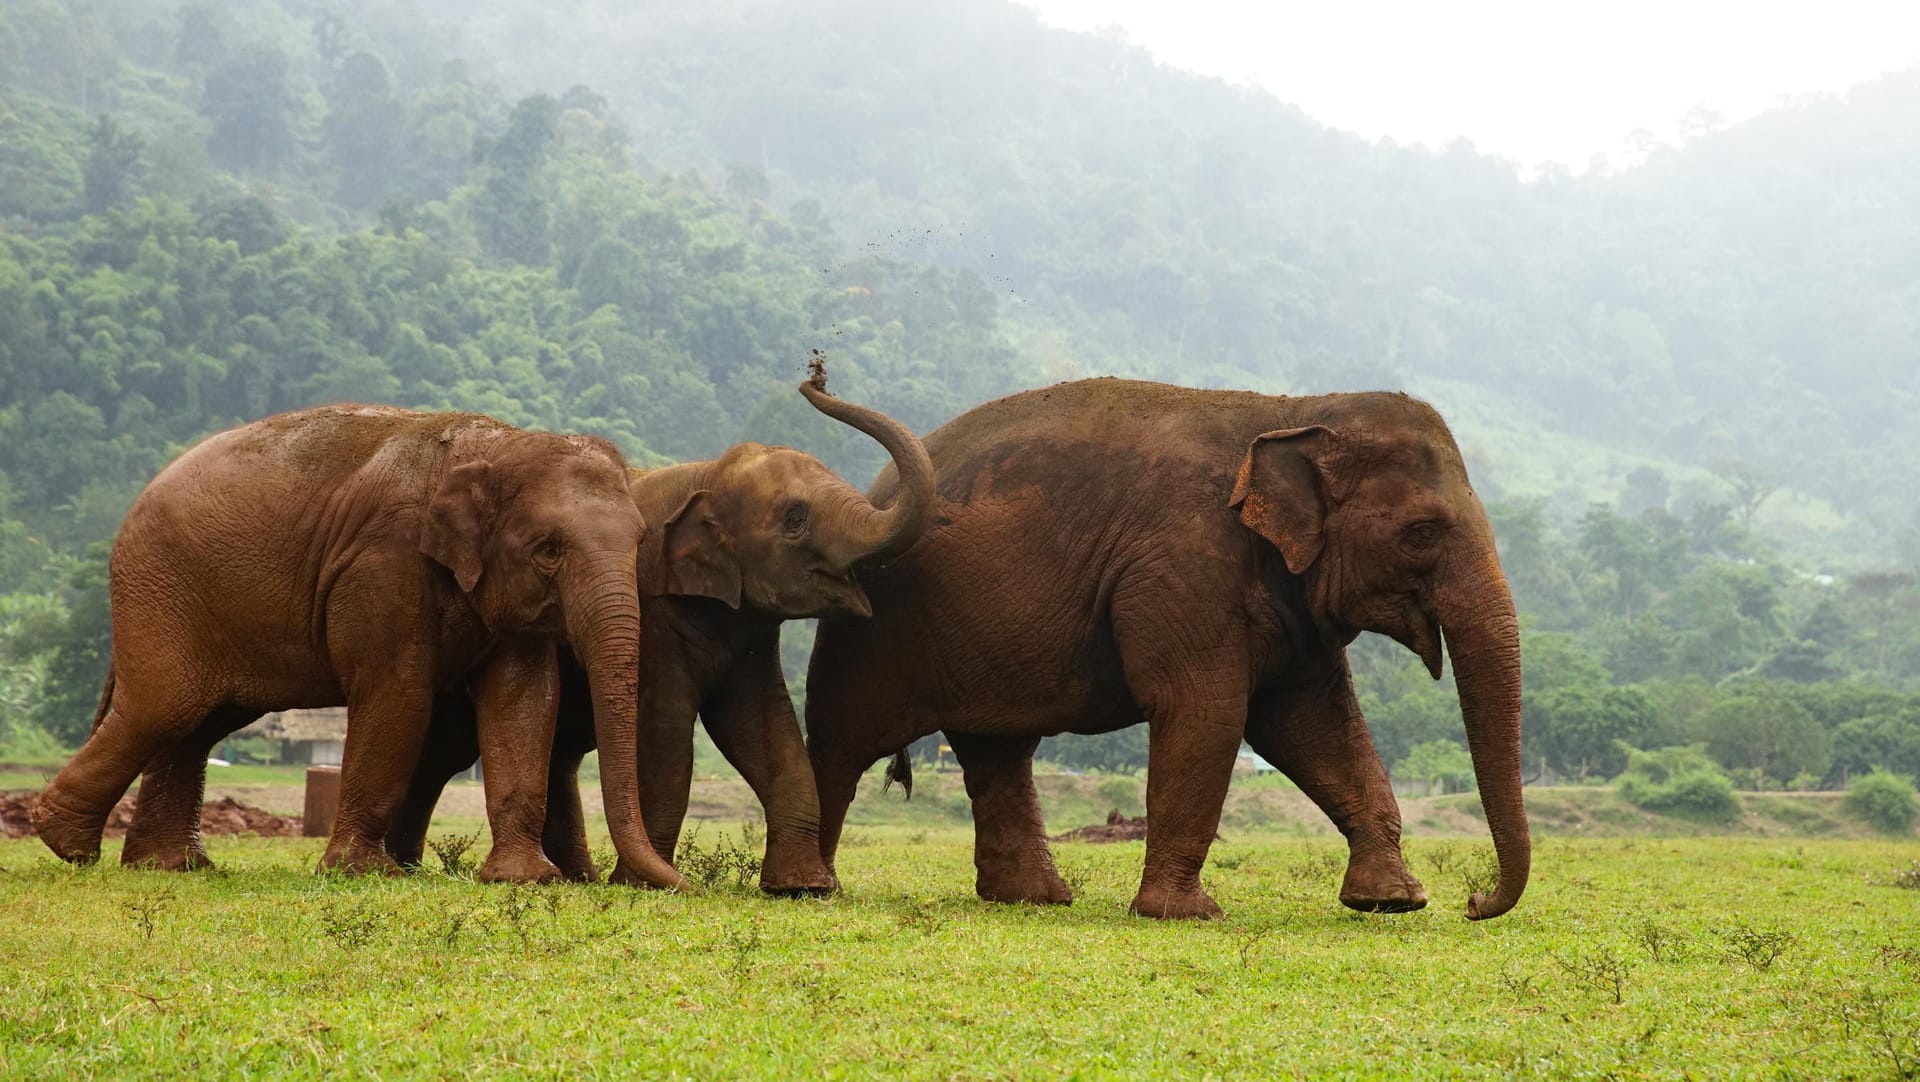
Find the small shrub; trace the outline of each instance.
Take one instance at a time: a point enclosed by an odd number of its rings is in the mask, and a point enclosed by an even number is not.
[[[1795,943],[1792,934],[1776,930],[1763,930],[1742,926],[1720,933],[1727,945],[1730,956],[1764,972]]]
[[[477,844],[479,837],[478,832],[462,835],[448,835],[430,839],[428,846],[440,862],[444,874],[456,878],[464,878],[474,870],[475,864],[466,854]]]
[[[744,982],[752,973],[755,967],[754,959],[765,944],[762,923],[755,919],[742,925],[730,927],[723,933],[719,946],[728,956],[728,974],[736,986]]]
[[[728,886],[746,888],[756,883],[761,873],[763,858],[757,850],[746,845],[747,834],[743,831],[742,842],[738,843],[723,833],[710,847],[701,844],[698,825],[678,849],[675,864],[686,878],[705,888]]]
[[[1566,956],[1554,955],[1555,963],[1578,982],[1597,989],[1609,995],[1613,1004],[1623,1003],[1624,989],[1634,967],[1630,961],[1621,957],[1608,947],[1600,947],[1586,953]]]
[[[1653,920],[1645,920],[1635,930],[1634,937],[1647,952],[1650,958],[1657,963],[1679,961],[1683,956],[1683,936]]]
[[[145,940],[151,941],[157,928],[160,916],[172,905],[171,893],[162,892],[153,894],[137,896],[123,901],[122,906]]]
[[[383,918],[377,904],[371,900],[349,901],[337,898],[322,910],[321,919],[323,933],[341,947],[348,949],[357,949],[372,941]]]
[[[1707,755],[1699,744],[1646,751],[1628,747],[1628,767],[1616,781],[1617,792],[1627,801],[1646,810],[1713,822],[1728,822],[1739,816],[1741,807],[1730,780]]]
[[[1877,769],[1852,780],[1842,803],[1845,810],[1883,833],[1901,835],[1911,834],[1916,808],[1915,787],[1909,779],[1882,769]]]
[[[1896,871],[1887,879],[1881,882],[1885,885],[1903,889],[1920,890],[1920,859],[1910,863],[1908,869]]]

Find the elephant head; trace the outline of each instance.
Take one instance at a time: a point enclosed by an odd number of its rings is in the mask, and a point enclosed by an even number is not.
[[[1530,870],[1530,837],[1523,799],[1520,751],[1521,667],[1517,620],[1487,515],[1470,484],[1460,451],[1438,413],[1424,403],[1398,395],[1351,395],[1321,424],[1270,431],[1256,437],[1245,454],[1230,503],[1247,525],[1276,547],[1290,572],[1302,579],[1315,617],[1330,633],[1349,637],[1364,629],[1389,636],[1419,656],[1436,680],[1442,673],[1442,646],[1453,662],[1466,732],[1485,813],[1498,855],[1499,881],[1494,893],[1469,898],[1469,918],[1497,917],[1518,902]]]
[[[934,503],[932,466],[924,447],[909,430],[884,414],[831,397],[811,381],[799,388],[817,410],[871,436],[889,452],[902,480],[892,505],[880,509],[815,457],[792,449],[749,443],[736,445],[714,462],[700,465],[699,485],[666,520],[663,529],[667,593],[714,597],[737,609],[744,605],[787,619],[816,617],[832,613],[871,614],[870,601],[852,573],[857,565],[905,552],[926,528]],[[634,480],[636,500],[640,500],[651,475],[641,474]]]
[[[564,635],[588,675],[603,768],[603,790],[609,829],[622,860],[650,883],[672,887],[682,883],[677,873],[654,853],[644,832],[640,810],[637,769],[637,671],[640,629],[636,558],[646,526],[627,489],[625,462],[611,444],[595,438],[519,432],[503,435],[446,473],[422,520],[419,547],[424,555],[445,567],[490,630],[499,635]]]

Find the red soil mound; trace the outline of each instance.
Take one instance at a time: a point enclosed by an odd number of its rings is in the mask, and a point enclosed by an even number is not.
[[[229,797],[203,805],[201,820],[202,834],[227,835],[250,834],[275,837],[299,837],[303,833],[300,817],[279,816]],[[8,838],[26,837],[33,833],[26,811],[34,793],[24,791],[0,793],[0,826]],[[107,836],[122,837],[131,825],[136,798],[130,795],[122,799],[110,814],[106,828]]]
[[[1109,812],[1104,824],[1084,826],[1052,837],[1054,841],[1115,842],[1144,840],[1147,832],[1147,821],[1145,817],[1129,818],[1122,815],[1116,808]]]

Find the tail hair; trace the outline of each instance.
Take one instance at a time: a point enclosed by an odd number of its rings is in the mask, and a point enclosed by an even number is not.
[[[907,754],[907,750],[903,748],[894,754],[886,770],[883,782],[882,793],[887,792],[896,782],[901,786],[906,800],[910,801],[913,789],[913,780],[911,762]]]

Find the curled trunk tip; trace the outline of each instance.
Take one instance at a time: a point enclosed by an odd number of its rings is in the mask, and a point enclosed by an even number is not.
[[[896,420],[876,410],[846,402],[827,393],[823,367],[799,387],[800,392],[816,410],[875,439],[890,455],[900,478],[894,503],[882,510],[861,499],[849,505],[839,532],[845,537],[838,555],[848,564],[874,558],[885,559],[905,551],[916,542],[931,520],[934,503],[934,471],[929,457],[920,440]]]

